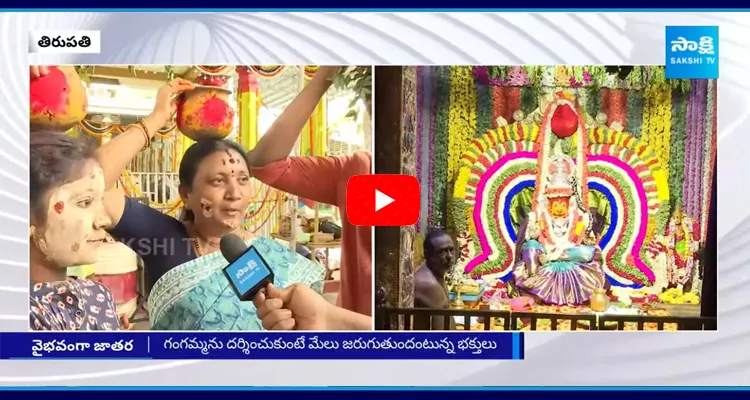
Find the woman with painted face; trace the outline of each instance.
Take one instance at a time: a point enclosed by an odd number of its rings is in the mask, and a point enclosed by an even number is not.
[[[97,261],[99,244],[105,240],[105,229],[111,222],[105,210],[103,202],[105,190],[103,173],[95,157],[95,150],[79,140],[57,132],[35,132],[30,139],[30,201],[31,205],[30,224],[30,327],[34,330],[116,330],[122,327],[118,319],[112,294],[106,287],[92,280],[67,278],[66,273],[68,267],[91,264]],[[128,328],[127,320],[123,319],[123,328]]]

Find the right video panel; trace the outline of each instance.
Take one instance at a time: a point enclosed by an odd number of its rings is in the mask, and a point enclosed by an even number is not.
[[[716,201],[715,178],[717,131],[716,80],[666,80],[664,66],[522,66],[415,66],[375,68],[375,172],[415,175],[419,180],[421,195],[420,219],[415,226],[376,228],[376,327],[382,330],[532,330],[584,331],[603,330],[716,330]]]

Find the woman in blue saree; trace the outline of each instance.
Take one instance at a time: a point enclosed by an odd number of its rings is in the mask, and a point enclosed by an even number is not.
[[[152,330],[262,330],[262,324],[256,315],[256,307],[250,302],[243,302],[239,300],[222,271],[227,264],[220,252],[214,252],[182,264],[168,271],[156,283],[152,289],[149,301],[149,312]],[[321,294],[324,274],[324,267],[301,256],[275,240],[266,238],[254,238],[245,242],[255,247],[275,272],[274,286],[285,287],[291,283],[300,283],[309,286],[317,292]]]
[[[250,172],[246,163],[246,152],[237,143],[226,140],[207,139],[196,142],[183,155],[179,169],[179,192],[185,204],[185,213],[181,219],[174,218],[124,196],[121,192],[112,194],[105,201],[113,224],[108,232],[132,248],[144,261],[149,293],[148,306],[151,330],[261,330],[262,326],[255,314],[255,309],[251,302],[242,302],[236,297],[222,271],[227,262],[218,250],[221,237],[230,233],[239,236],[249,245],[255,245],[274,271],[277,285],[303,283],[321,291],[325,272],[324,267],[300,256],[276,241],[265,238],[255,238],[241,227],[251,198]],[[106,174],[114,167],[110,163],[122,156],[122,144],[116,143],[118,136],[100,150],[107,152],[113,144],[121,150],[112,155],[100,156]],[[133,136],[131,140],[144,139]]]

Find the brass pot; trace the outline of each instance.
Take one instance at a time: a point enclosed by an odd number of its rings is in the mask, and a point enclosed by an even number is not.
[[[74,68],[69,66],[50,67],[49,74],[30,81],[30,126],[32,130],[51,130],[63,132],[68,130],[85,118],[88,110],[88,99],[86,89]]]
[[[592,311],[597,312],[605,312],[609,308],[610,300],[606,293],[606,289],[600,288],[595,290],[594,294],[590,297],[590,307]]]
[[[185,93],[178,102],[176,120],[179,131],[193,140],[198,140],[202,138],[223,138],[230,134],[234,127],[234,112],[228,101],[231,92],[225,88],[205,86],[196,86],[194,90]]]

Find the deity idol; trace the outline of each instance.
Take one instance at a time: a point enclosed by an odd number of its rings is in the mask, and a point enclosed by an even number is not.
[[[684,291],[690,291],[694,273],[694,266],[699,248],[699,241],[695,238],[694,234],[698,229],[697,223],[677,208],[672,217],[666,229],[665,242],[667,257],[667,288],[676,288],[682,285]]]
[[[519,231],[512,284],[520,294],[534,297],[546,304],[565,305],[579,305],[587,302],[597,289],[606,288],[607,283],[604,271],[601,250],[596,244],[596,235],[592,227],[593,219],[586,206],[585,178],[586,146],[584,135],[578,135],[578,165],[561,150],[562,137],[555,129],[560,123],[554,123],[555,114],[551,113],[552,109],[548,108],[545,118],[553,122],[540,152],[541,166],[539,170],[533,206],[528,218]],[[561,104],[554,104],[549,107],[569,107],[567,113],[573,110],[568,99],[560,99]],[[554,153],[550,155],[551,132],[560,138],[555,144]]]

